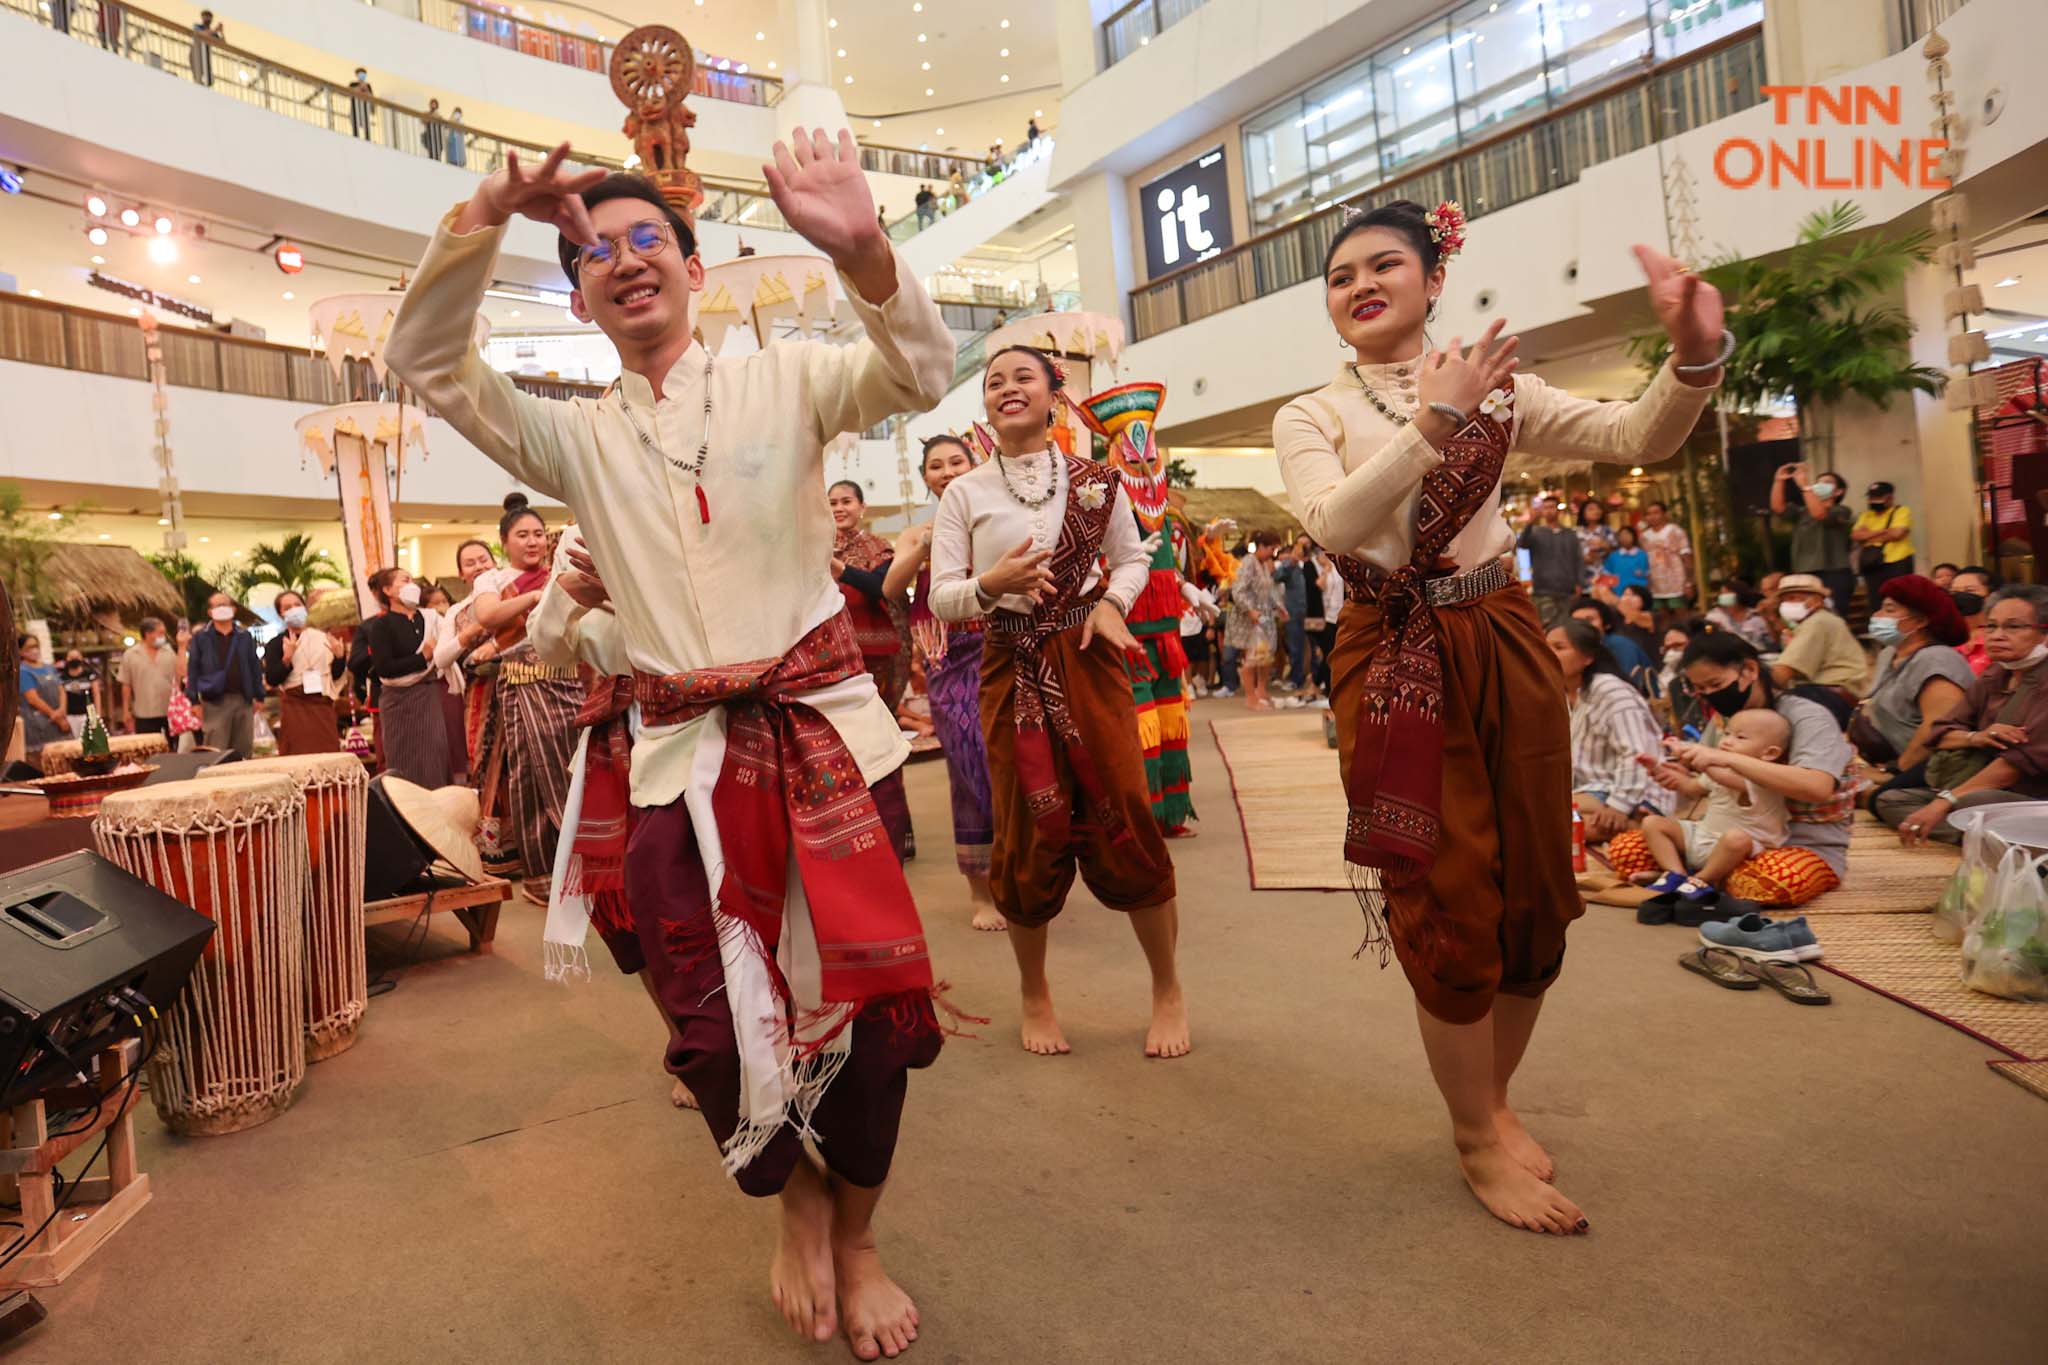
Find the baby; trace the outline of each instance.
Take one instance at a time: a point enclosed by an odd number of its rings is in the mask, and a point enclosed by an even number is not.
[[[1641,828],[1648,850],[1665,872],[1649,886],[1653,892],[1697,900],[1713,895],[1735,868],[1759,852],[1782,845],[1787,825],[1786,798],[1738,775],[1720,755],[1733,754],[1764,762],[1782,761],[1792,733],[1789,722],[1774,710],[1749,708],[1726,720],[1718,749],[1699,745],[1671,745],[1675,757],[1705,778],[1710,793],[1704,815],[1696,820],[1680,820],[1661,815],[1646,816]]]

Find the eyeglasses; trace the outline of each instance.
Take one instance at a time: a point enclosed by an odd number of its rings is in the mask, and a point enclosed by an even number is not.
[[[578,275],[606,276],[613,271],[622,253],[629,248],[636,257],[647,260],[659,255],[676,242],[671,224],[657,220],[643,220],[631,224],[623,234],[603,240],[597,245],[583,248],[578,257]]]

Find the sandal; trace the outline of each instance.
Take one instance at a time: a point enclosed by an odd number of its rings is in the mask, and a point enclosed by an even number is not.
[[[1680,966],[1699,975],[1724,988],[1739,991],[1754,991],[1762,984],[1755,975],[1745,970],[1741,959],[1724,949],[1702,947],[1680,955],[1678,961]]]
[[[1737,959],[1747,974],[1776,990],[1788,1000],[1801,1005],[1826,1005],[1832,1002],[1831,994],[1817,984],[1808,968],[1798,963],[1764,962]]]

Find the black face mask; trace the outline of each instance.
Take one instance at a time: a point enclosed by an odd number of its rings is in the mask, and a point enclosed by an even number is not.
[[[1697,692],[1696,695],[1722,717],[1731,717],[1743,709],[1747,704],[1754,684],[1745,684],[1738,681],[1711,692]]]
[[[1870,512],[1883,512],[1887,510],[1890,503],[1886,500],[1872,500],[1867,504]]]
[[[1967,590],[1951,593],[1952,600],[1959,612],[1966,617],[1976,615],[1984,609],[1986,599],[1981,595]]]
[[[69,674],[78,674],[84,672],[87,665],[82,661],[67,660],[64,666],[64,671]]]

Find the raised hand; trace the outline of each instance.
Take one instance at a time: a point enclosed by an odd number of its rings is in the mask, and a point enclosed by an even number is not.
[[[508,150],[505,167],[484,179],[457,224],[463,230],[502,224],[515,215],[523,215],[554,227],[578,245],[597,245],[598,238],[580,195],[603,180],[607,172],[599,167],[569,173],[562,168],[571,146],[564,140],[535,168],[521,163],[516,153]]]
[[[1520,341],[1516,335],[1500,339],[1505,319],[1496,319],[1469,351],[1461,351],[1461,338],[1454,337],[1446,349],[1427,352],[1422,362],[1417,396],[1425,411],[1432,402],[1443,402],[1473,416],[1489,392],[1508,385],[1519,362],[1514,355]]]
[[[855,265],[873,260],[878,250],[886,255],[887,245],[851,132],[842,128],[836,143],[823,129],[809,130],[793,129],[790,144],[775,143],[773,162],[762,167],[775,204],[791,227],[851,274]]]
[[[1678,260],[1640,244],[1632,248],[1646,277],[1651,305],[1672,343],[1675,363],[1685,365],[1709,364],[1720,352],[1725,324],[1724,302],[1717,288],[1694,274]]]
[[[979,588],[986,597],[999,597],[1012,594],[1026,596],[1036,604],[1051,593],[1053,586],[1051,572],[1047,566],[1051,553],[1050,549],[1035,549],[1028,537],[1024,542],[1004,555],[997,563],[979,577]]]

